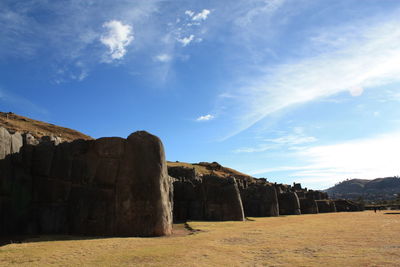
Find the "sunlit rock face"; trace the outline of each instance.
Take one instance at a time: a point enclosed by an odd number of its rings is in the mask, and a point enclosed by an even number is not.
[[[11,136],[0,129],[0,147],[6,156],[0,162],[0,206],[0,234],[73,234],[119,236],[158,236],[172,234],[172,182],[167,172],[164,149],[160,139],[146,132],[135,132],[127,138],[102,138],[95,140],[78,140],[68,143],[50,137],[35,141],[30,135],[25,135],[25,140],[14,135],[17,141],[8,142]]]

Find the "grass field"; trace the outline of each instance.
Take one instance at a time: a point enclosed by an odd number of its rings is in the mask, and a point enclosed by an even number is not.
[[[67,266],[207,266],[400,266],[400,214],[388,214],[381,212],[366,211],[353,213],[339,213],[261,218],[251,218],[251,221],[241,222],[189,222],[190,227],[201,230],[189,235],[182,225],[175,225],[175,233],[172,237],[149,238],[128,238],[76,239],[59,241],[42,241],[56,239],[60,240],[67,237],[43,237],[18,244],[11,244],[0,247],[0,266],[44,266],[48,265]]]

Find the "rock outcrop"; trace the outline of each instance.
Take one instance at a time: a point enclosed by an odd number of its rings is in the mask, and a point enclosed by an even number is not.
[[[338,212],[342,212],[359,211],[363,211],[364,209],[365,208],[361,205],[355,202],[349,200],[339,199],[334,201],[337,213]]]
[[[41,138],[38,145],[31,136],[25,135],[25,145],[21,146],[23,138],[15,134],[13,135],[17,141],[11,141],[10,151],[0,163],[0,234],[73,234],[119,236],[158,236],[171,234],[172,228],[172,188],[171,179],[168,175],[163,146],[158,138],[146,132],[135,132],[126,139],[120,138],[102,138],[95,140],[77,140],[70,143],[61,143],[55,138]],[[9,143],[6,139],[13,140],[5,129],[0,129],[0,141],[3,153],[8,152]],[[19,147],[20,152],[12,154]]]
[[[233,177],[222,178],[214,175],[198,175],[194,169],[182,167],[169,167],[169,174],[175,178],[174,185],[174,221],[199,220],[222,221],[244,221],[244,215],[242,203],[236,181]]]
[[[244,210],[246,217],[262,217],[279,216],[279,207],[277,193],[275,187],[269,183],[264,179],[254,179],[254,181],[245,183],[245,185],[240,187],[241,194]]]
[[[279,208],[279,214],[282,215],[299,215],[301,214],[299,198],[295,192],[286,192],[284,193],[278,194]]]
[[[336,209],[335,202],[331,200],[327,200],[327,199],[325,200],[316,200],[317,206],[318,204],[318,209],[319,213],[323,213],[334,212],[338,211]]]
[[[316,200],[304,198],[300,198],[299,200],[300,202],[301,214],[315,214],[319,213],[318,206],[316,202]]]

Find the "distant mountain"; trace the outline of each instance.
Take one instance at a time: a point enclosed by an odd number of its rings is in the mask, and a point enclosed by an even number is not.
[[[329,194],[330,198],[340,198],[356,200],[362,197],[364,200],[369,201],[392,200],[397,198],[397,195],[400,195],[400,177],[387,177],[385,178],[378,178],[373,180],[359,179],[355,179],[347,180],[343,181],[328,189],[324,190]]]

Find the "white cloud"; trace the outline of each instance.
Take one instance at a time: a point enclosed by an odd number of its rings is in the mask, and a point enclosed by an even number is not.
[[[245,14],[243,14],[235,19],[235,22],[241,26],[245,26],[252,22],[255,17],[260,16],[267,17],[271,17],[275,13],[285,4],[287,0],[270,0],[268,1],[255,1],[256,6],[248,10],[246,10]],[[243,7],[249,6],[248,3],[244,2],[246,3]]]
[[[117,20],[113,20],[106,22],[102,25],[107,31],[102,35],[100,39],[101,43],[108,47],[109,50],[108,54],[109,58],[107,61],[113,61],[111,60],[121,59],[125,56],[126,52],[126,47],[131,43],[134,38],[133,36],[132,27]]]
[[[215,118],[213,115],[209,114],[206,114],[208,115],[201,116],[196,119],[196,121],[207,121],[211,120]]]
[[[293,150],[297,150],[302,149],[297,146],[299,145],[312,143],[317,141],[317,138],[312,136],[308,136],[304,134],[304,130],[300,127],[295,127],[293,130],[294,134],[285,135],[280,137],[274,138],[270,138],[262,140],[262,143],[254,147],[248,147],[240,148],[233,151],[236,153],[252,153],[263,152],[269,150],[281,150],[286,149]]]
[[[225,103],[231,107],[230,111],[236,124],[236,130],[224,138],[226,139],[250,127],[268,115],[288,107],[331,96],[341,92],[350,91],[354,96],[359,95],[366,89],[380,85],[388,84],[400,80],[400,44],[400,22],[397,17],[389,17],[384,20],[363,21],[351,27],[339,27],[331,29],[322,29],[321,31],[330,33],[317,41],[313,40],[308,45],[312,56],[305,57],[274,66],[267,66],[260,65],[252,66],[253,69],[258,69],[260,74],[243,77],[238,82],[243,85],[228,93],[236,95],[233,102]],[[339,39],[346,40],[329,46],[328,41],[322,42],[321,39],[334,40]]]
[[[156,61],[162,62],[164,63],[168,62],[172,60],[172,56],[168,54],[161,54],[157,55],[154,59]]]
[[[236,153],[252,153],[263,152],[269,150],[273,147],[266,144],[262,144],[255,147],[246,147],[237,149],[232,152]]]
[[[197,21],[206,20],[207,19],[209,14],[210,14],[210,10],[204,9],[202,11],[195,15],[193,16],[192,14],[192,19],[193,21]]]
[[[193,17],[195,13],[196,12],[194,12],[190,10],[186,10],[185,13],[187,15],[190,17]]]
[[[280,166],[273,168],[254,171],[252,175],[281,171],[290,171],[291,173],[287,176],[300,178],[295,180],[308,183],[333,184],[348,178],[355,178],[370,179],[389,176],[400,175],[400,165],[398,162],[398,156],[400,149],[400,131],[387,134],[381,135],[370,138],[352,140],[345,142],[331,145],[317,146],[306,148],[293,154],[305,163],[300,166]]]
[[[278,144],[292,145],[296,145],[315,142],[318,140],[314,137],[310,136],[302,136],[292,135],[288,135],[286,136],[285,136],[273,139],[266,139],[266,141],[269,141]]]
[[[177,41],[181,43],[183,47],[187,46],[189,44],[193,41],[195,36],[192,33],[190,36],[182,38],[177,38]]]
[[[350,87],[349,91],[352,96],[358,96],[362,95],[362,94],[364,90],[361,86],[356,86],[351,88]]]

